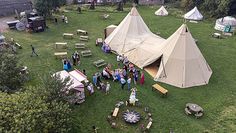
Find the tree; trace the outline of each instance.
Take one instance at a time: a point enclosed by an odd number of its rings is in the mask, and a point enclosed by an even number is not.
[[[224,16],[228,14],[230,3],[233,1],[229,0],[205,0],[203,4],[203,9],[204,9],[206,14],[209,14],[210,17],[217,17]]]
[[[68,103],[63,100],[61,94],[63,89],[70,85],[67,81],[70,80],[61,81],[57,76],[49,77],[44,78],[48,81],[44,80],[42,82],[44,83],[40,86],[36,87],[30,87],[24,90],[27,91],[15,93],[14,94],[0,93],[0,132],[59,132],[69,132],[72,126],[70,114],[71,110]],[[56,97],[59,96],[59,98]]]
[[[52,9],[55,9],[56,7],[60,7],[60,6],[65,4],[66,1],[64,0],[35,0],[35,6],[40,15],[45,16],[43,17],[51,16]]]
[[[1,62],[0,67],[0,90],[2,91],[9,92],[13,92],[17,90],[21,89],[26,80],[26,79],[25,75],[21,74],[20,73],[20,72],[22,68],[23,67],[19,66],[18,60],[16,56],[13,54],[9,54],[11,53],[7,50],[4,50],[0,52],[0,58]]]

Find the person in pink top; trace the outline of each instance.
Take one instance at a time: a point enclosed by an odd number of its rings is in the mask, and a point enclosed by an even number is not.
[[[144,76],[144,72],[141,72],[140,83],[142,86],[144,84],[144,80],[145,80]]]

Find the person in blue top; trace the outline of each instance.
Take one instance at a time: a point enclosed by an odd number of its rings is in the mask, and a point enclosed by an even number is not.
[[[63,69],[67,71],[68,71],[68,67],[67,62],[66,60],[63,60]]]
[[[93,83],[96,87],[97,85],[97,75],[95,73],[92,78],[93,79]]]

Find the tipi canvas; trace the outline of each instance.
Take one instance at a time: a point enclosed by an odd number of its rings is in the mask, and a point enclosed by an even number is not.
[[[208,84],[209,80],[210,76],[211,78],[212,71],[210,67],[204,58],[201,52],[197,46],[191,34],[186,25],[187,24],[184,24],[173,34],[163,43],[163,47],[160,53],[158,53],[156,57],[160,58],[158,57],[161,53],[162,54],[161,58],[161,62],[156,76],[155,76],[154,80],[166,83],[175,86],[182,88],[184,88]]]
[[[168,14],[168,13],[164,6],[160,6],[162,7],[158,9],[155,13],[155,15],[160,16],[167,16]]]
[[[202,20],[203,18],[202,14],[198,11],[197,7],[194,7],[193,9],[184,15],[184,18],[190,20]]]
[[[163,40],[162,38],[152,33],[147,26],[140,15],[135,7],[133,7],[129,13],[112,33],[105,39],[105,43],[107,43],[111,48],[114,51],[118,54],[124,54],[133,50],[142,45],[144,45],[149,41],[148,38],[151,40],[155,40],[151,43],[153,44],[158,43],[158,42]]]

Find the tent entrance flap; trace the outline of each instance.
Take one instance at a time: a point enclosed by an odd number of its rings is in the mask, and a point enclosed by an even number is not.
[[[156,76],[161,62],[161,58],[160,58],[151,64],[145,67],[144,68],[145,71],[154,78],[156,77],[154,76]]]

